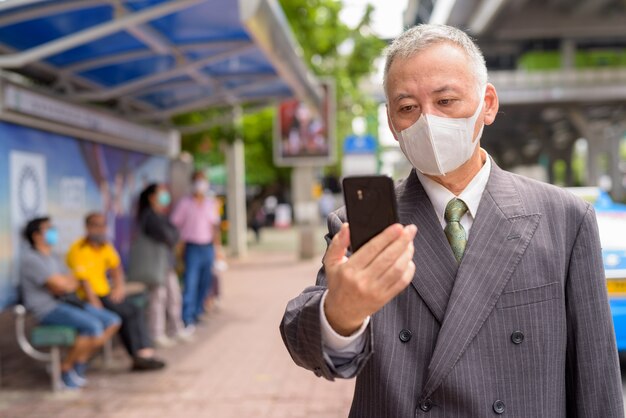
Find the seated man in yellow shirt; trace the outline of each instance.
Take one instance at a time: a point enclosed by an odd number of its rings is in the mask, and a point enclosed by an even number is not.
[[[142,310],[125,297],[125,284],[124,273],[117,250],[106,240],[106,219],[102,213],[90,213],[85,220],[87,234],[72,245],[67,255],[67,263],[75,277],[79,279],[81,294],[89,303],[97,307],[104,307],[118,314],[122,319],[122,324],[119,332],[124,346],[133,360],[132,370],[154,370],[163,368],[165,363],[155,357]],[[109,283],[107,274],[111,277],[113,287]]]

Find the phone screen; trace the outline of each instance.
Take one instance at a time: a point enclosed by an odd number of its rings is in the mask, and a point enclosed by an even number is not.
[[[357,177],[346,177],[343,181],[343,188],[348,220],[350,227],[350,236],[352,252],[356,252],[362,245],[381,232],[390,225],[398,222],[394,184],[392,179],[386,176],[361,176]]]

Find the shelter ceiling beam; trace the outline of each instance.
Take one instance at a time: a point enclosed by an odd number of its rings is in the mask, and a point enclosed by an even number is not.
[[[178,0],[175,2],[170,2],[156,6],[97,25],[45,43],[23,51],[8,55],[0,56],[0,68],[19,68],[31,63],[63,52],[76,47],[107,36],[120,31],[161,17],[192,6],[200,3],[205,0]]]
[[[107,5],[112,4],[111,0],[84,0],[80,1],[56,3],[52,3],[35,8],[18,11],[0,17],[0,26],[7,26],[30,20],[37,19],[66,12],[95,7],[102,5]],[[11,1],[7,1],[0,5],[0,11],[3,9],[1,6],[6,6],[6,3],[11,3]],[[20,5],[28,2],[20,1]]]
[[[173,109],[166,111],[167,114],[161,115],[161,118],[167,118],[179,114],[196,110],[207,109],[218,106],[222,106],[226,103],[218,98],[214,98],[212,99],[205,99],[184,105],[177,109]],[[227,104],[230,106],[240,104],[246,104],[263,103],[264,105],[273,100],[284,99],[284,96],[272,94],[249,98],[237,98],[237,102]],[[143,118],[139,118],[139,120],[144,120]]]
[[[101,89],[102,86],[77,74],[64,74],[56,67],[44,61],[38,61],[29,65],[29,68],[32,68],[41,73],[45,74],[52,79],[56,79],[60,87],[63,87],[64,83],[71,82],[74,86],[84,90],[86,89],[91,90]],[[132,104],[136,109],[144,112],[149,111],[154,111],[154,107],[148,103],[130,98],[128,102]],[[0,43],[0,52],[12,53],[14,50],[6,45]],[[72,95],[66,98],[71,101],[75,101],[75,93],[76,89],[74,89]],[[64,91],[66,92],[72,90],[71,88]],[[63,94],[63,90],[59,93]]]
[[[170,83],[166,83],[157,85],[141,90],[141,95],[144,95],[178,88],[193,87],[198,85],[198,83],[191,80],[185,80]],[[225,76],[213,76],[212,78],[220,83],[229,80],[246,79],[245,75],[240,76],[238,75],[229,75]],[[277,74],[269,74],[261,76],[254,75],[254,81],[261,81],[265,83],[273,81],[277,79]]]
[[[130,61],[137,60],[154,56],[155,52],[152,50],[141,50],[137,51],[133,51],[116,54],[107,55],[107,56],[84,60],[77,63],[68,65],[61,68],[61,71],[69,73],[72,72],[82,72]],[[188,44],[177,46],[178,49],[185,52],[193,50],[197,50],[220,47],[236,48],[244,45],[248,45],[250,41],[244,40],[224,40],[220,41],[216,41]]]
[[[203,98],[171,108],[159,111],[147,113],[137,117],[141,120],[146,120],[161,119],[205,107],[210,107],[216,104],[227,104],[229,105],[238,104],[250,101],[258,101],[255,97],[249,98],[237,96],[240,94],[251,94],[254,90],[267,84],[267,80],[259,80],[239,87],[215,94],[208,98]],[[280,97],[271,94],[271,98]]]
[[[235,49],[214,55],[198,61],[192,62],[177,66],[173,69],[144,77],[125,83],[105,91],[91,92],[77,95],[77,99],[84,100],[102,101],[114,98],[132,92],[140,92],[142,88],[151,86],[156,83],[170,79],[183,74],[188,74],[190,69],[201,69],[211,64],[225,60],[244,53],[254,48],[254,44],[251,43]]]
[[[147,45],[152,50],[157,54],[172,54],[176,59],[176,64],[184,66],[190,63],[184,52],[175,46],[159,32],[144,24],[133,27],[129,29],[131,33]],[[212,87],[218,92],[223,93],[229,102],[234,101],[235,97],[231,95],[224,89],[222,85],[210,76],[201,72],[199,68],[188,66],[186,72],[189,77],[194,80],[200,85],[208,85]],[[128,12],[126,8],[123,9]]]

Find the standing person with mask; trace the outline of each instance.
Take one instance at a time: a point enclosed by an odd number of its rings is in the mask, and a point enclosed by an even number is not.
[[[86,235],[72,244],[67,255],[67,263],[80,284],[80,294],[89,303],[98,307],[102,306],[118,314],[122,319],[120,334],[123,344],[133,361],[132,366],[132,371],[156,370],[164,368],[165,363],[156,357],[145,321],[142,309],[126,298],[125,281],[124,272],[119,255],[113,245],[109,243],[106,235],[107,223],[103,213],[94,212],[87,215],[85,219]],[[112,287],[109,283],[108,277],[112,278]]]
[[[384,79],[389,126],[414,170],[396,188],[399,223],[389,227],[351,255],[345,207],[333,212],[328,219],[327,250],[316,283],[288,304],[281,326],[282,338],[296,363],[328,379],[357,377],[350,417],[370,418],[399,417],[485,417],[489,416],[623,418],[622,386],[614,333],[609,306],[595,214],[591,206],[563,189],[503,171],[479,145],[483,128],[493,123],[499,109],[496,88],[488,82],[486,64],[478,47],[463,31],[444,25],[418,25],[399,36],[387,49]]]
[[[220,231],[220,216],[215,198],[209,195],[209,183],[203,171],[198,170],[192,174],[192,195],[181,198],[171,216],[172,223],[177,226],[185,246],[184,255],[185,269],[183,277],[183,320],[189,330],[193,330],[200,316],[204,311],[204,302],[211,289],[213,272],[212,271],[216,248],[219,249],[221,236]]]
[[[175,340],[188,341],[193,337],[185,328],[181,318],[182,311],[181,294],[178,277],[174,270],[174,248],[179,239],[179,233],[175,226],[171,223],[166,214],[172,199],[165,185],[154,183],[147,186],[140,194],[137,215],[138,226],[139,230],[136,245],[144,244],[160,251],[165,260],[154,260],[146,259],[140,260],[130,259],[129,275],[132,280],[132,266],[138,263],[149,263],[160,270],[150,284],[149,309],[149,324],[152,337],[157,346],[166,347],[173,345]],[[169,323],[170,333],[174,339],[168,338],[166,327]],[[138,268],[137,270],[146,271]]]
[[[34,314],[42,325],[60,325],[76,329],[77,334],[74,343],[61,364],[61,378],[66,388],[75,389],[84,386],[87,382],[86,377],[87,363],[92,354],[114,335],[120,327],[121,317],[110,311],[102,308],[101,304],[81,303],[74,293],[78,286],[76,278],[62,271],[61,264],[52,253],[52,249],[58,242],[58,233],[49,217],[42,217],[29,221],[24,231],[24,236],[30,245],[21,255],[20,264],[20,290],[25,307]]]

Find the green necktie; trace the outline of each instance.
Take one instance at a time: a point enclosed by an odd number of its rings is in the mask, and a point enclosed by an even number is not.
[[[466,205],[461,199],[454,198],[449,201],[446,207],[444,217],[446,222],[445,233],[454,255],[458,263],[460,263],[464,253],[467,241],[466,233],[463,227],[460,223],[462,216],[466,213],[468,209]]]

